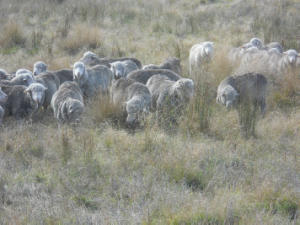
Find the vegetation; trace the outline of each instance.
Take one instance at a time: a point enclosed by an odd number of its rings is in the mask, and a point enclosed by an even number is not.
[[[41,112],[33,123],[25,122],[20,126],[11,118],[4,118],[4,126],[0,130],[0,223],[33,224],[39,223],[54,224],[84,223],[165,224],[299,224],[300,148],[300,124],[299,69],[286,76],[278,86],[270,89],[267,98],[268,109],[265,118],[250,118],[249,126],[256,135],[244,137],[236,110],[228,111],[215,103],[217,87],[223,79],[233,73],[234,68],[228,64],[227,52],[256,36],[265,42],[278,41],[287,49],[292,48],[300,52],[299,40],[300,6],[295,0],[253,1],[225,0],[155,0],[151,1],[117,0],[46,0],[1,0],[0,5],[0,67],[8,72],[23,68],[31,70],[36,61],[41,60],[50,65],[49,70],[67,68],[81,58],[85,51],[92,51],[101,57],[115,57],[126,56],[135,57],[145,64],[160,64],[166,57],[173,56],[180,58],[184,75],[194,80],[196,89],[194,99],[181,116],[171,123],[159,123],[153,113],[134,128],[124,125],[125,118],[106,96],[99,96],[87,103],[81,124],[58,125],[50,110],[45,115]],[[188,74],[188,50],[193,44],[207,40],[215,42],[214,61],[195,74]]]

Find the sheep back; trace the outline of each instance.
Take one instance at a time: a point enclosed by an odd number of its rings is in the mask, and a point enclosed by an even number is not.
[[[150,78],[154,75],[155,75],[159,74],[164,75],[173,81],[177,81],[177,80],[181,79],[181,77],[172,71],[164,69],[147,69],[145,70],[137,70],[132,72],[128,74],[127,78],[132,79],[143,84],[146,84],[149,79]]]

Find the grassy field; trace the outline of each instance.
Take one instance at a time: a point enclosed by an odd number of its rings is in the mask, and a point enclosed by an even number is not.
[[[31,70],[35,62],[41,60],[49,65],[49,70],[69,68],[87,51],[91,51],[102,57],[136,57],[144,64],[160,64],[165,58],[172,56],[180,58],[183,69],[183,76],[194,80],[196,97],[175,123],[158,123],[152,114],[134,129],[124,124],[124,115],[118,112],[105,96],[99,96],[87,103],[81,124],[68,125],[58,125],[51,111],[41,112],[33,123],[16,124],[13,118],[4,118],[4,126],[0,130],[0,224],[187,224],[299,224],[300,184],[300,73],[299,69],[268,92],[266,116],[255,124],[255,136],[245,136],[241,131],[236,110],[228,111],[215,103],[217,87],[224,78],[234,73],[235,68],[229,65],[227,57],[228,50],[250,41],[251,37],[258,37],[266,43],[274,41],[280,42],[287,49],[294,49],[300,52],[300,2],[295,0],[254,1],[226,0],[126,0],[1,0],[0,5],[0,67],[8,72],[23,68]],[[195,74],[189,74],[188,57],[190,46],[203,41],[214,41],[214,61]]]

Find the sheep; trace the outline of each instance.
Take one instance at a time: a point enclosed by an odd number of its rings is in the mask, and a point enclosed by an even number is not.
[[[136,70],[140,69],[136,66],[136,64],[130,60],[126,60],[124,61],[118,61],[111,63],[111,67],[110,69],[112,72],[114,80],[116,80],[122,77],[126,77],[129,73],[135,70]]]
[[[8,98],[8,97],[2,90],[0,86],[0,102],[6,102]],[[2,120],[4,115],[4,111],[2,107],[0,105],[0,126],[2,126]]]
[[[84,95],[85,95],[89,98],[95,95],[95,94],[98,89],[103,93],[107,93],[109,87],[112,81],[113,77],[112,73],[108,67],[101,65],[97,65],[88,69],[85,67],[84,63],[80,62],[76,62],[73,66],[73,80],[78,84],[82,91]]]
[[[169,70],[163,69],[148,69],[144,70],[137,70],[132,72],[127,75],[127,77],[143,84],[146,84],[149,78],[153,76],[154,75],[161,74],[168,77],[168,78],[173,81],[177,81],[182,78],[181,77],[175,73]]]
[[[266,45],[263,45],[262,41],[260,39],[256,38],[252,38],[250,41],[251,44],[261,50],[268,50],[272,48],[274,48],[278,49],[279,53],[283,53],[284,51],[284,49],[282,45],[277,42],[272,42]]]
[[[229,63],[232,65],[234,65],[238,63],[241,59],[244,53],[245,54],[247,50],[248,49],[254,47],[252,43],[247,43],[243,45],[242,46],[242,47],[230,49],[230,51],[229,51],[227,56],[229,60]]]
[[[44,107],[44,111],[45,113],[48,107],[51,103],[51,100],[55,92],[59,89],[60,83],[60,82],[57,76],[51,73],[40,73],[39,75],[35,76],[36,80],[36,82],[41,84],[47,88],[47,89],[45,92],[44,98],[41,103],[40,101],[39,108],[42,106]]]
[[[172,57],[168,57],[168,58],[164,60],[164,62],[157,66],[157,65],[152,64],[144,66],[143,69],[166,69],[170,70],[179,75],[183,74],[182,73],[182,68],[180,64],[180,60],[178,58]]]
[[[213,42],[204,42],[202,43],[193,45],[190,50],[189,53],[189,61],[190,73],[192,73],[192,69],[195,68],[200,69],[200,66],[205,62],[210,62],[213,57]]]
[[[95,53],[88,51],[89,52],[85,52],[83,56],[79,61],[84,63],[86,66],[91,67],[95,66],[96,65],[104,65],[110,68],[110,64],[117,61],[123,61],[130,60],[135,63],[138,68],[140,69],[142,68],[142,64],[138,59],[134,58],[117,58],[113,59],[107,58],[99,58]]]
[[[36,83],[32,83],[28,88],[23,85],[16,85],[12,86],[4,85],[3,84],[2,89],[8,96],[7,101],[0,104],[4,108],[5,116],[11,115],[19,122],[25,118],[31,121],[33,113],[37,111],[38,105],[42,100],[44,96],[46,88],[42,84]]]
[[[168,112],[170,110],[175,109],[179,110],[189,102],[193,98],[194,92],[194,82],[190,79],[182,78],[175,82],[171,80],[167,77],[162,75],[154,75],[148,80],[146,85],[151,93],[152,99],[151,106],[151,110],[159,112],[166,108]]]
[[[236,69],[236,73],[239,74],[251,72],[263,73],[266,76],[271,79],[272,83],[276,83],[275,84],[283,79],[285,73],[290,69],[294,70],[297,66],[296,62],[299,55],[295,50],[291,49],[283,53],[271,54],[266,51],[261,50],[255,53],[248,53],[245,55],[243,57],[241,65]]]
[[[216,102],[221,105],[225,106],[229,109],[235,107],[239,104],[244,104],[249,102],[254,106],[260,106],[261,110],[261,115],[263,118],[265,114],[266,104],[266,99],[265,101],[267,90],[268,82],[265,76],[259,73],[246,73],[248,74],[238,75],[237,76],[233,75],[225,78],[220,84],[217,91],[217,95]]]
[[[10,80],[14,78],[16,76],[7,73],[5,70],[1,69],[0,70],[0,80]]]
[[[261,74],[257,73],[248,73],[246,74],[226,77],[220,84],[218,88],[217,93],[216,102],[223,106],[225,106],[229,109],[234,107],[238,110],[239,122],[241,126],[244,135],[248,136],[250,133],[254,136],[255,126],[257,121],[257,117],[256,110],[260,107],[261,111],[260,116],[264,118],[266,107],[266,97],[268,82],[265,76]]]
[[[48,65],[47,65],[43,62],[41,61],[39,61],[35,63],[33,67],[33,72],[34,76],[36,76],[41,73],[44,72],[46,72],[48,67],[50,66]]]
[[[30,84],[34,83],[34,81],[31,75],[32,74],[25,73],[23,74],[21,74],[15,77],[11,80],[0,80],[0,85],[11,85],[9,86],[16,85],[23,85],[28,87]]]
[[[64,82],[55,93],[51,101],[51,107],[54,113],[54,117],[61,123],[65,123],[74,122],[72,121],[80,122],[81,120],[81,114],[83,113],[84,109],[83,98],[83,94],[77,83],[69,81],[68,82]]]
[[[32,72],[26,69],[18,69],[15,74],[15,78],[16,77],[22,74],[30,74],[34,82],[35,82],[35,78]]]
[[[278,49],[276,48],[271,48],[267,51],[269,55],[270,54],[276,54],[280,53]]]
[[[124,101],[127,114],[126,123],[130,124],[137,120],[140,116],[149,112],[151,104],[151,95],[146,85],[142,84],[131,79],[125,78],[120,78],[113,83],[110,89],[110,95],[112,100],[114,104],[122,104]]]

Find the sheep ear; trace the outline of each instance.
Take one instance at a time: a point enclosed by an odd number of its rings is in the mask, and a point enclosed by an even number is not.
[[[30,92],[32,90],[28,87],[25,91],[24,89],[24,93]]]

